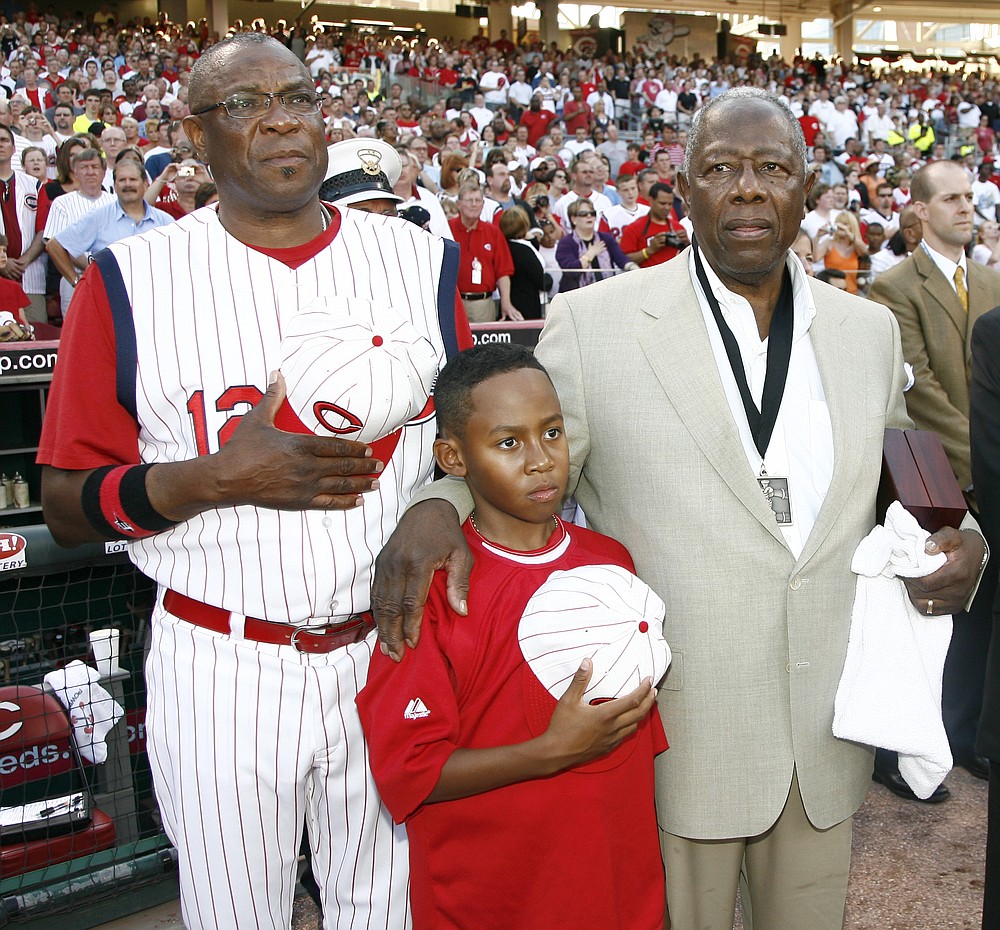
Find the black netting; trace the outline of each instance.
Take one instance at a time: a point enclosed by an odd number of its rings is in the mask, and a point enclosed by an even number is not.
[[[137,884],[160,881],[171,866],[169,846],[161,831],[145,749],[145,692],[142,672],[156,587],[119,554],[48,566],[29,559],[27,568],[0,574],[0,915],[15,922],[78,908],[83,901],[136,891]],[[95,661],[89,639],[96,630],[112,630],[119,647],[115,670]],[[97,683],[122,710],[121,719],[108,730],[111,703],[94,700],[88,684],[76,684],[90,674],[79,664],[102,669]],[[68,684],[62,699],[44,683],[45,676],[64,668]]]

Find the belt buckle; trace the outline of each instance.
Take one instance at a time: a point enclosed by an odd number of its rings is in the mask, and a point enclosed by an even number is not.
[[[303,634],[317,636],[333,636],[352,630],[351,624],[354,620],[354,625],[359,628],[363,625],[364,617],[360,614],[348,615],[346,620],[341,623],[330,622],[319,624],[297,626],[293,631],[290,637],[289,644],[300,654],[312,654],[298,644],[298,637]],[[327,619],[332,621],[332,617]]]

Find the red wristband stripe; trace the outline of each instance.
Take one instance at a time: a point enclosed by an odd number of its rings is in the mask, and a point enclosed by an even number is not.
[[[157,512],[150,502],[145,489],[145,476],[152,465],[107,466],[94,472],[84,484],[82,506],[92,525],[110,538],[124,538],[137,539],[154,535],[174,525],[176,521],[169,520]]]
[[[118,466],[109,472],[101,483],[100,492],[100,508],[106,522],[116,531],[129,538],[139,538],[150,534],[143,531],[135,525],[135,521],[127,518],[121,499],[121,484],[126,475],[134,466]]]

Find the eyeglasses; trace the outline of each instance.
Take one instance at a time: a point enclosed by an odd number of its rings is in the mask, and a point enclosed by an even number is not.
[[[309,115],[318,111],[322,103],[321,98],[311,92],[298,91],[285,93],[243,92],[231,95],[222,101],[195,112],[191,115],[201,115],[223,106],[230,117],[242,119],[250,119],[260,117],[268,111],[272,100],[276,99],[287,112],[294,115]]]
[[[596,212],[590,211],[579,211],[574,215],[578,218],[592,217],[596,217]]]

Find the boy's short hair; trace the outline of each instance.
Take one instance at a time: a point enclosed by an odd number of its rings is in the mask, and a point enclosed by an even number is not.
[[[547,371],[535,357],[532,351],[522,345],[489,343],[475,346],[460,353],[451,359],[440,372],[434,388],[434,402],[440,435],[447,433],[462,437],[471,414],[469,395],[474,388],[494,376],[526,368],[540,371],[548,377]]]
[[[8,243],[8,238],[4,233],[0,232],[0,247],[6,247]]]

